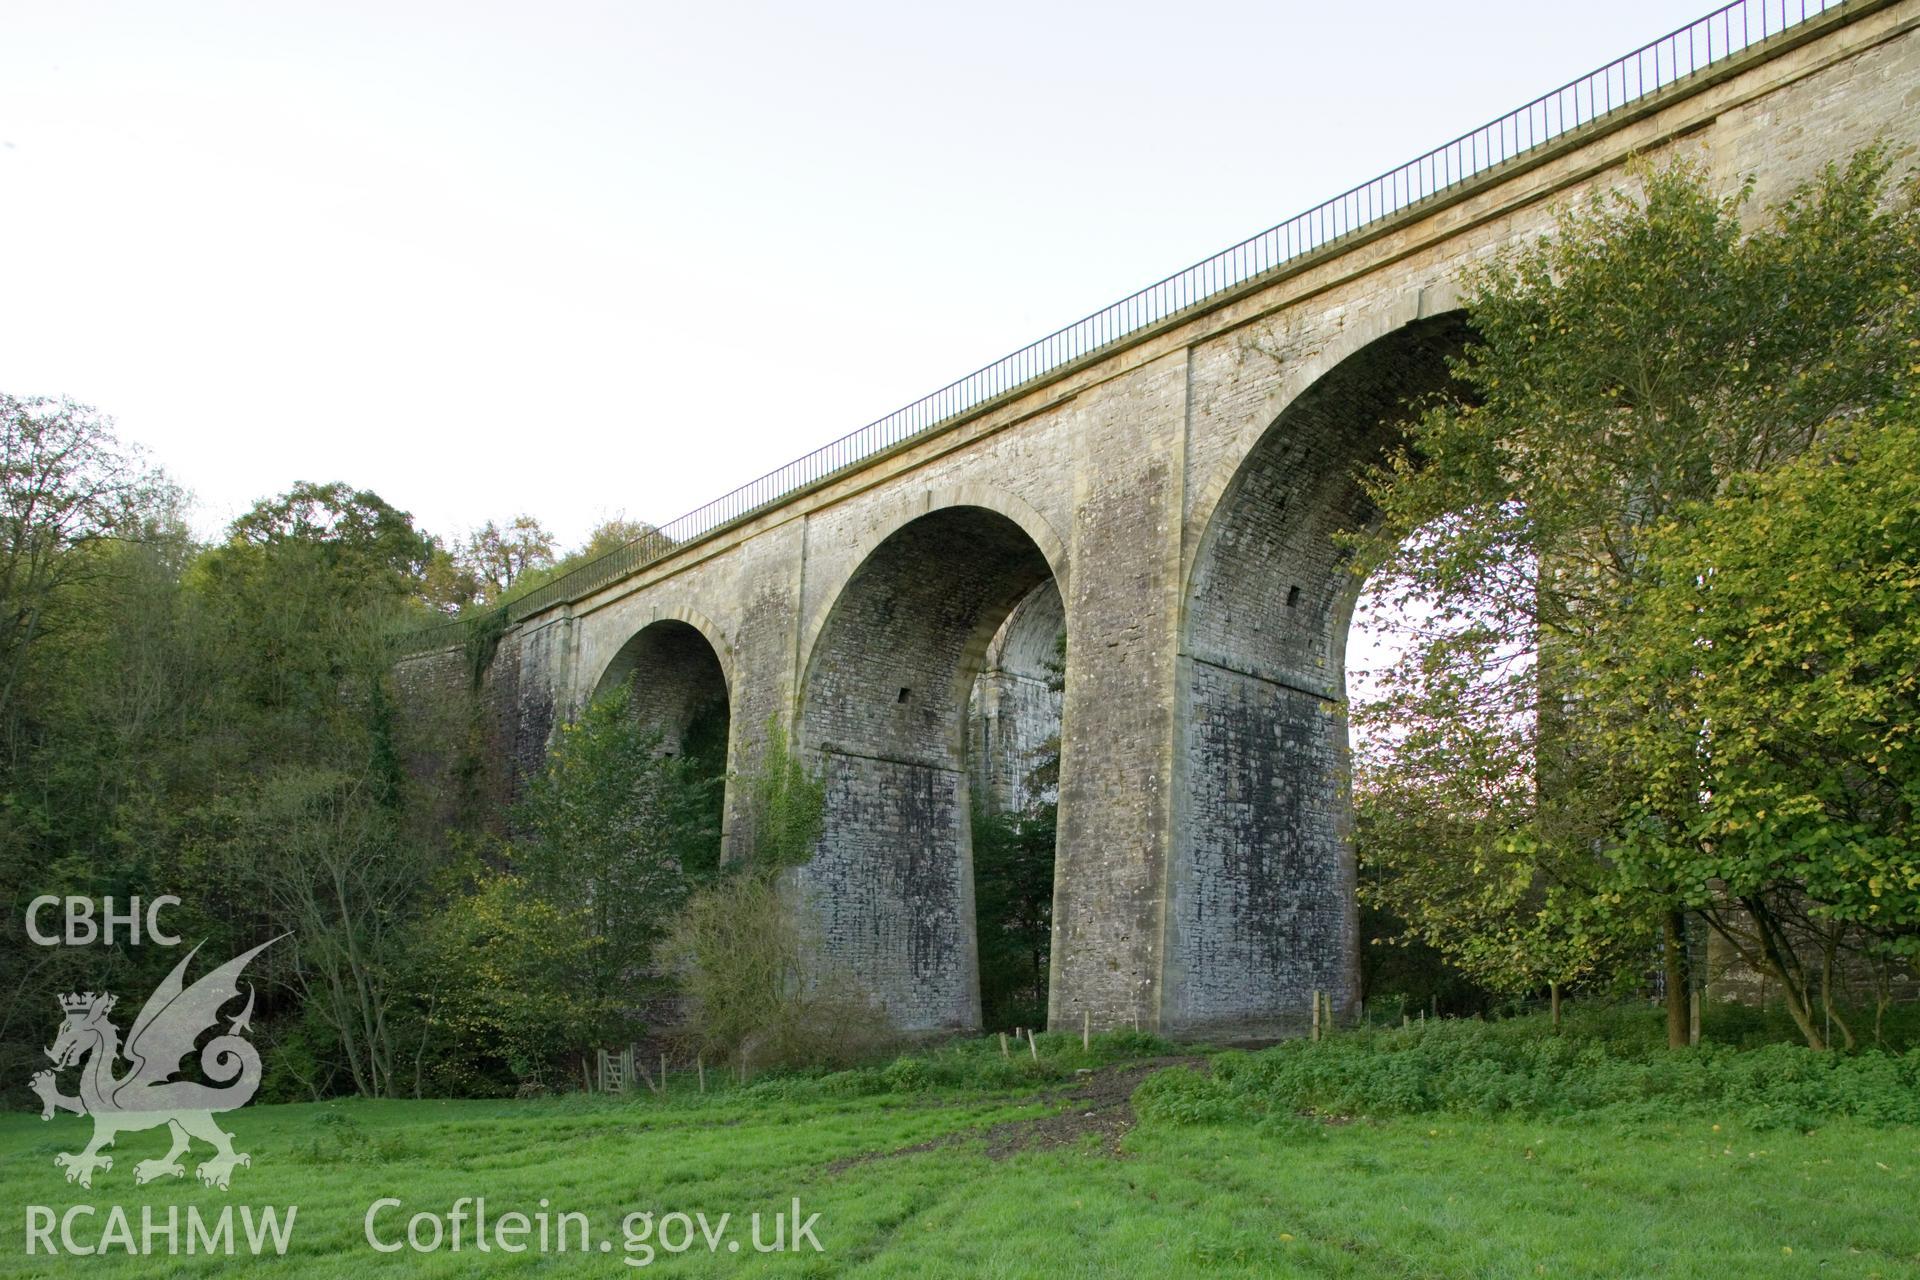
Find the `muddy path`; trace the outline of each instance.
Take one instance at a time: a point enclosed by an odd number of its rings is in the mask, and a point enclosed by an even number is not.
[[[1121,1158],[1120,1142],[1136,1121],[1130,1102],[1132,1093],[1147,1076],[1170,1067],[1205,1070],[1206,1059],[1194,1056],[1168,1056],[1091,1070],[1077,1076],[1075,1080],[1042,1093],[1037,1101],[1055,1108],[1050,1113],[967,1130],[909,1146],[843,1158],[826,1167],[829,1176],[857,1166],[959,1146],[977,1140],[984,1140],[986,1155],[999,1161],[1021,1152],[1050,1150],[1080,1145],[1090,1134],[1099,1137],[1099,1148],[1112,1157]]]

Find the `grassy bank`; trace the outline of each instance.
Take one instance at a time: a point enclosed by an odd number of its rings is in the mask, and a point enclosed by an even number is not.
[[[1258,1053],[1218,1053],[1207,1074],[1167,1073],[1149,1081],[1136,1101],[1143,1113],[1156,1119],[1250,1124],[1292,1121],[1301,1115],[1380,1117],[1403,1115],[1574,1117],[1628,1124],[1706,1118],[1760,1131],[1809,1130],[1848,1118],[1883,1125],[1920,1125],[1920,1048],[1871,1049],[1852,1054],[1817,1052],[1769,1037],[1767,1024],[1737,1011],[1722,1011],[1721,1034],[1679,1053],[1666,1048],[1664,1026],[1644,1009],[1576,1011],[1557,1033],[1538,1017],[1492,1022],[1451,1019],[1337,1035],[1317,1044],[1289,1043]]]
[[[1272,1091],[1299,1063],[1436,1062],[1451,1027],[1426,1036],[1424,1060],[1380,1035],[1170,1064],[1157,1045],[1120,1037],[1083,1059],[1076,1037],[1042,1037],[1042,1062],[1001,1059],[996,1041],[977,1042],[867,1071],[769,1081],[698,1095],[686,1079],[666,1098],[569,1098],[534,1102],[363,1102],[250,1108],[227,1119],[253,1160],[225,1194],[178,1181],[136,1189],[132,1165],[164,1149],[156,1134],[127,1135],[90,1192],[64,1184],[51,1156],[85,1141],[86,1121],[0,1116],[0,1185],[6,1204],[0,1275],[203,1276],[245,1265],[255,1274],[296,1276],[463,1275],[620,1276],[654,1246],[651,1269],[677,1274],[1093,1276],[1147,1273],[1267,1276],[1920,1276],[1920,1126],[1843,1116],[1813,1126],[1756,1127],[1738,1108],[1697,1099],[1682,1105],[1461,1109],[1445,1099],[1396,1113],[1303,1115]],[[25,1257],[21,1205],[74,1205],[139,1206],[299,1205],[288,1256],[253,1261],[176,1257]],[[592,1225],[589,1251],[514,1255],[473,1251],[377,1254],[363,1238],[367,1207],[384,1196],[403,1202],[376,1219],[376,1234],[398,1242],[415,1210],[441,1215],[467,1196],[486,1196],[489,1214],[580,1211]],[[653,1236],[630,1250],[620,1220],[636,1209],[734,1214],[716,1252],[661,1253]],[[787,1210],[797,1196],[824,1251],[756,1256],[745,1217]],[[1155,1100],[1195,1086],[1224,1090],[1219,1112],[1174,1114]],[[1521,1045],[1552,1039],[1525,1025],[1495,1029]],[[1139,1120],[1126,1104],[1141,1080]]]

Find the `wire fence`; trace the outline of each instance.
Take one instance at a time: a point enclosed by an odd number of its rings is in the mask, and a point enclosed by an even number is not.
[[[556,578],[482,616],[497,622],[517,621],[593,591],[725,526],[744,520],[798,492],[1165,321],[1169,321],[1404,211],[1446,195],[1467,181],[1617,112],[1826,12],[1845,7],[1846,0],[1738,0],[1338,196],[1147,287]],[[467,616],[409,636],[409,648],[417,650],[459,644],[475,619]]]

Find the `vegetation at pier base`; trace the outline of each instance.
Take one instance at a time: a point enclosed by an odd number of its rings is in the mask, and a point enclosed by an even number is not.
[[[988,1031],[1045,1026],[1057,833],[1057,804],[1047,800],[1024,810],[993,812],[976,802],[971,829],[975,888],[975,920],[983,1025]]]
[[[825,821],[825,785],[789,747],[786,733],[776,720],[768,720],[757,766],[741,785],[747,796],[749,833],[744,857],[725,867],[687,901],[670,922],[656,959],[683,999],[670,1035],[698,1061],[729,1069],[743,1081],[760,1072],[807,1067],[848,1067],[872,1060],[895,1042],[896,1032],[880,1006],[822,944],[819,923],[790,872],[810,859]]]
[[[375,1254],[363,1236],[368,1205],[390,1195],[405,1206],[375,1225],[388,1238],[403,1238],[407,1216],[484,1195],[490,1217],[539,1206],[582,1213],[614,1249],[551,1253],[537,1260],[541,1275],[601,1277],[623,1269],[622,1219],[631,1212],[769,1214],[797,1199],[817,1220],[821,1254],[654,1253],[651,1265],[673,1275],[1035,1276],[1206,1275],[1257,1277],[1497,1276],[1742,1278],[1920,1276],[1920,1125],[1868,1115],[1879,1092],[1858,1058],[1816,1053],[1793,1043],[1668,1054],[1657,1011],[1570,1009],[1559,1035],[1540,1017],[1493,1024],[1462,1021],[1296,1042],[1257,1054],[1170,1054],[1170,1047],[1129,1033],[1097,1037],[1086,1054],[1077,1035],[1040,1035],[1037,1057],[1002,1058],[997,1039],[965,1041],[864,1070],[767,1075],[747,1085],[674,1067],[665,1093],[458,1101],[361,1100],[250,1106],[227,1120],[252,1160],[242,1200],[300,1206],[289,1256],[260,1265],[300,1280],[412,1274],[424,1265],[462,1276],[528,1265],[499,1253]],[[52,1151],[72,1149],[84,1121],[0,1114],[0,1193],[11,1203],[65,1207],[78,1199],[50,1177]],[[131,1164],[165,1149],[165,1132],[124,1135],[105,1197],[128,1208],[209,1205],[203,1189],[170,1180],[135,1187]],[[1693,1085],[1685,1108],[1654,1108],[1597,1097],[1663,1065]],[[1796,1037],[1790,1024],[1738,1010],[1713,1010],[1713,1042]],[[156,1260],[114,1253],[87,1259],[83,1270],[113,1280],[154,1275]],[[1471,1086],[1501,1068],[1504,1092],[1534,1090],[1525,1107],[1482,1107]],[[0,1276],[64,1274],[69,1262],[0,1251]],[[1585,1099],[1560,1056],[1589,1058],[1604,1079]],[[162,1259],[168,1275],[216,1274],[230,1260]],[[1817,1099],[1817,1127],[1803,1132],[1796,1109]]]
[[[1353,716],[1363,732],[1355,786],[1362,894],[1388,925],[1384,941],[1421,942],[1491,992],[1510,995],[1636,987],[1659,972],[1669,999],[1669,1043],[1686,1043],[1688,1002],[1709,933],[1779,992],[1809,1046],[1859,1041],[1856,1021],[1833,1007],[1849,988],[1884,1003],[1920,954],[1920,750],[1920,589],[1920,186],[1894,178],[1887,155],[1868,149],[1760,216],[1686,165],[1637,171],[1637,190],[1609,192],[1565,213],[1552,237],[1501,256],[1472,279],[1467,311],[1477,338],[1451,363],[1454,387],[1419,404],[1403,449],[1366,476],[1382,518],[1356,558],[1389,610],[1411,621],[1407,649]]]
[[[714,716],[697,717],[677,752],[663,751],[659,734],[638,722],[623,687],[598,698],[562,729],[547,764],[516,811],[517,837],[451,867],[441,893],[442,911],[423,923],[417,995],[436,1033],[437,1085],[450,1092],[492,1092],[509,1087],[569,1085],[578,1075],[581,1056],[602,1045],[628,1043],[646,1032],[642,1000],[668,987],[652,970],[656,949],[688,899],[719,875],[724,756],[716,757]]]
[[[1667,1050],[1663,1029],[1646,1008],[1577,1010],[1556,1029],[1544,1015],[1507,1020],[1441,1019],[1333,1036],[1319,1043],[1292,1041],[1258,1053],[1230,1052],[1213,1056],[1209,1073],[1166,1073],[1148,1081],[1134,1101],[1144,1115],[1182,1122],[1290,1123],[1299,1116],[1384,1116],[1438,1114],[1478,1117],[1591,1115],[1624,1126],[1693,1115],[1733,1122],[1753,1131],[1812,1130],[1843,1119],[1890,1125],[1920,1125],[1920,1021],[1908,1009],[1891,1035],[1893,1047],[1837,1056],[1783,1041],[1798,1029],[1737,1007],[1712,1010],[1702,1046],[1677,1054]]]

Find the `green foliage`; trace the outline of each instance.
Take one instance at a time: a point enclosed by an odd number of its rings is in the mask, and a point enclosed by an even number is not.
[[[183,898],[168,924],[219,955],[292,931],[297,937],[260,957],[257,1025],[294,1048],[271,1086],[297,1096],[349,1083],[368,1092],[392,1092],[417,1018],[405,998],[403,933],[434,847],[400,767],[409,729],[389,686],[393,619],[417,608],[418,573],[431,544],[378,496],[341,485],[303,485],[254,507],[215,548],[196,547],[180,517],[180,495],[113,440],[110,426],[79,407],[6,414],[7,456],[24,462],[58,438],[65,464],[9,470],[7,501],[41,513],[9,578],[10,610],[29,600],[36,641],[17,654],[6,712],[23,732],[0,757],[0,843],[10,901],[49,891],[120,900],[175,892]],[[170,964],[159,948],[92,948],[21,954],[15,937],[6,948],[9,1044],[39,1040],[53,1012],[52,989],[149,989]]]
[[[476,691],[481,688],[508,627],[506,612],[502,609],[495,609],[473,615],[464,631],[463,652],[466,663],[469,687]]]
[[[1071,1071],[1053,1058],[1034,1059],[1024,1054],[1014,1057],[948,1054],[902,1056],[883,1068],[868,1071],[859,1078],[867,1087],[859,1092],[887,1092],[899,1094],[948,1093],[964,1090],[1010,1090],[1069,1077]],[[849,1091],[855,1088],[853,1080],[845,1079],[836,1086]]]
[[[810,859],[824,827],[825,803],[824,781],[808,769],[802,759],[791,749],[785,728],[773,717],[766,722],[760,765],[748,782],[749,817],[752,835],[751,862],[756,869],[773,871],[802,865]]]
[[[678,975],[698,1052],[722,1060],[736,1056],[761,1029],[779,1019],[783,1005],[803,986],[807,941],[783,901],[778,887],[768,876],[735,876],[694,896],[677,919],[661,955]]]
[[[1058,829],[1059,735],[1056,730],[1037,753],[1024,781],[1028,792],[1037,797],[1020,810],[992,811],[976,795],[971,820],[976,946],[984,1029],[993,1030],[1044,1025],[1046,1019],[1049,987],[1052,912]],[[1057,693],[1064,688],[1066,633],[1062,629],[1055,637],[1053,658],[1047,663],[1049,689]]]
[[[1361,978],[1367,1018],[1398,1021],[1402,1015],[1429,1011],[1454,1017],[1491,1012],[1497,995],[1478,984],[1445,958],[1440,950],[1412,935],[1405,922],[1372,903],[1370,887],[1364,885],[1360,896]]]
[[[1592,673],[1591,685],[1634,711],[1623,737],[1644,763],[1648,804],[1629,851],[1644,860],[1630,874],[1685,886],[1690,905],[1711,907],[1715,885],[1741,900],[1789,889],[1810,897],[1821,917],[1862,926],[1908,955],[1920,950],[1920,847],[1914,815],[1920,800],[1920,584],[1920,404],[1910,399],[1833,432],[1820,448],[1767,473],[1740,478],[1720,497],[1655,530],[1643,541],[1646,589],[1622,645]]]
[[[535,893],[523,878],[478,868],[426,924],[417,970],[425,989],[420,993],[435,1027],[447,1043],[434,1064],[436,1091],[467,1095],[506,1091],[507,1085],[530,1082],[553,1085],[570,1083],[582,1047],[615,1041],[622,1029],[620,1002],[595,988],[606,939],[595,933],[586,907],[562,907]]]
[[[751,808],[751,844],[745,857],[722,879],[694,895],[675,920],[661,955],[685,1000],[680,1037],[693,1052],[733,1066],[744,1078],[757,1071],[857,1064],[883,1051],[895,1038],[888,1018],[855,980],[826,957],[807,904],[788,872],[810,858],[824,825],[825,785],[791,752],[780,725],[769,720],[758,771],[745,781]],[[705,747],[699,734],[689,734],[688,753],[724,760],[724,741],[711,731]]]
[[[483,586],[475,590],[476,576],[470,572],[460,576],[460,585],[468,587],[468,594],[458,600],[463,607],[481,596],[500,606],[521,600],[551,583],[632,543],[638,544],[633,553],[645,561],[666,554],[676,544],[654,526],[644,521],[615,517],[596,524],[583,545],[557,558],[551,555],[552,543],[546,543],[548,554],[530,559],[505,588],[488,597]],[[456,566],[466,558],[457,554],[451,560]]]
[[[1816,666],[1830,677],[1802,706],[1825,697],[1827,734],[1809,768],[1829,771],[1831,800],[1875,776],[1887,756],[1862,734],[1834,731],[1847,706],[1883,697],[1889,731],[1907,721],[1896,689],[1871,664],[1812,657],[1900,629],[1859,615],[1848,556],[1880,556],[1876,592],[1901,580],[1899,538],[1866,486],[1827,486],[1828,523],[1767,513],[1800,500],[1761,478],[1808,452],[1866,449],[1855,423],[1911,394],[1920,340],[1920,219],[1912,186],[1891,190],[1886,156],[1871,149],[1798,191],[1765,218],[1743,221],[1744,193],[1723,200],[1689,167],[1638,170],[1639,191],[1602,194],[1563,216],[1554,236],[1501,257],[1474,278],[1468,310],[1477,339],[1452,364],[1455,387],[1421,406],[1405,448],[1366,478],[1383,520],[1357,559],[1390,609],[1415,623],[1412,642],[1375,699],[1353,711],[1371,746],[1356,768],[1359,843],[1370,900],[1479,981],[1504,992],[1616,980],[1644,969],[1654,938],[1678,909],[1701,907],[1732,850],[1707,851],[1697,814],[1703,742],[1787,741],[1766,726],[1781,705],[1758,684],[1784,690]],[[1859,909],[1911,867],[1898,854],[1906,812],[1885,793],[1851,812],[1873,834],[1829,846],[1840,860],[1817,872],[1824,837],[1777,787],[1741,790],[1745,822],[1772,824],[1779,841],[1799,844],[1797,882]],[[1761,542],[1703,528],[1717,501],[1740,494],[1754,533],[1769,526],[1782,581],[1804,560],[1840,553],[1834,572],[1807,579],[1803,628],[1779,629],[1775,657],[1715,578],[1715,559],[1757,553]],[[1718,703],[1677,697],[1673,677],[1699,658],[1709,680],[1739,670]],[[1717,650],[1699,627],[1688,592],[1730,602]],[[1790,958],[1770,965],[1805,1011],[1807,980]],[[1837,536],[1847,519],[1879,529],[1876,550]],[[1643,856],[1650,830],[1669,853]],[[1689,573],[1715,584],[1704,593],[1686,585]]]
[[[372,591],[405,594],[415,587],[432,553],[432,540],[416,530],[408,514],[396,509],[370,490],[355,491],[346,483],[318,484],[302,482],[276,498],[261,500],[230,525],[228,547],[249,547],[272,551],[301,551],[324,564],[349,603]]]
[[[318,1101],[334,1094],[340,1073],[337,1035],[317,1011],[309,1007],[285,1013],[262,1028],[266,1042],[261,1045],[263,1073],[257,1101],[270,1103]]]
[[[1619,740],[1643,772],[1642,790],[1621,828],[1613,856],[1615,892],[1632,896],[1654,885],[1703,915],[1754,969],[1777,979],[1810,1044],[1824,1043],[1830,1025],[1851,1046],[1852,1024],[1829,1008],[1837,953],[1864,951],[1873,966],[1920,957],[1920,859],[1915,846],[1920,767],[1912,729],[1920,718],[1920,406],[1910,398],[1831,429],[1816,448],[1767,472],[1733,477],[1722,494],[1649,531],[1641,543],[1643,589],[1615,644],[1584,659],[1576,677],[1583,697],[1625,709]],[[1810,1000],[1817,989],[1826,1008],[1817,1020]]]
[[[709,803],[715,807],[716,819],[724,797],[724,783],[728,765],[730,722],[729,705],[724,697],[716,697],[708,704],[694,709],[680,735],[678,754],[689,777],[708,781],[710,790]]]
[[[470,535],[452,554],[453,602],[462,606],[473,604],[496,606],[525,590],[529,584],[554,566],[558,539],[534,517],[523,513],[500,526],[490,520]]]
[[[1035,1037],[1036,1054],[1021,1040],[1012,1041],[1004,1054],[997,1036],[957,1040],[940,1046],[901,1053],[889,1062],[839,1070],[791,1068],[776,1075],[782,1097],[795,1101],[825,1097],[860,1097],[885,1094],[926,1094],[947,1096],[972,1092],[1015,1091],[1043,1083],[1073,1080],[1079,1073],[1171,1054],[1175,1046],[1151,1034],[1124,1030],[1095,1035],[1084,1049],[1079,1034],[1040,1034]]]
[[[418,1156],[419,1152],[400,1135],[392,1132],[370,1133],[353,1113],[336,1108],[327,1108],[315,1118],[314,1127],[318,1131],[305,1147],[298,1150],[297,1157],[307,1164],[344,1164],[366,1166],[382,1166]]]
[[[776,876],[747,870],[696,894],[678,917],[661,955],[677,977],[687,1006],[681,1036],[691,1050],[711,1061],[730,1063],[743,1077],[760,1070],[824,1066],[845,1067],[881,1053],[893,1038],[887,1017],[847,975],[830,966],[791,890],[784,891]]]
[[[211,547],[193,543],[175,489],[114,438],[111,423],[81,405],[0,397],[4,450],[0,513],[15,532],[0,558],[0,891],[20,904],[44,892],[127,899],[179,894],[167,924],[218,956],[291,932],[253,966],[269,1096],[309,1099],[348,1089],[384,1097],[434,1087],[487,1090],[631,1016],[662,921],[717,865],[725,709],[687,728],[684,759],[665,759],[635,727],[590,717],[529,801],[517,877],[447,870],[475,832],[504,827],[472,765],[484,726],[475,694],[501,629],[477,627],[465,688],[395,687],[393,635],[453,601],[453,559],[381,496],[343,484],[303,484],[255,504]],[[149,990],[174,958],[156,947],[29,949],[16,931],[0,951],[5,1078],[14,1099],[57,1018],[56,989]],[[543,556],[539,529],[495,530],[497,569],[522,578]],[[456,972],[472,980],[449,1000],[443,987]]]
[[[162,476],[147,469],[137,453],[117,440],[111,422],[89,406],[66,401],[0,395],[0,539],[0,743],[11,756],[31,722],[35,658],[55,645],[77,638],[88,611],[82,602],[87,588],[107,569],[100,557],[110,539],[139,537],[155,523],[176,521],[179,495]]]
[[[707,769],[707,760],[664,751],[659,734],[640,723],[624,686],[590,703],[576,720],[563,724],[543,772],[534,779],[515,817],[526,837],[515,842],[511,858],[532,892],[565,915],[580,914],[599,943],[588,971],[586,994],[599,1001],[629,1000],[652,981],[654,948],[695,891],[718,875],[723,778]]]
[[[1618,1119],[1694,1116],[1761,1129],[1809,1129],[1844,1116],[1879,1124],[1920,1124],[1920,1047],[1901,1055],[1880,1051],[1838,1057],[1779,1042],[1745,1050],[1711,1043],[1679,1053],[1667,1052],[1660,1025],[1642,1010],[1635,1018],[1570,1016],[1559,1035],[1540,1017],[1507,1021],[1435,1020],[1404,1028],[1360,1031],[1315,1042],[1293,1041],[1257,1053],[1233,1052],[1214,1056],[1209,1074],[1175,1070],[1151,1077],[1135,1095],[1135,1106],[1144,1116],[1180,1123],[1246,1123],[1305,1112],[1331,1116],[1422,1114],[1569,1116],[1600,1112]]]
[[[991,812],[976,804],[971,827],[977,945],[983,1026],[990,1030],[1043,1025],[1046,1016],[1058,805],[1048,802],[1027,811]]]
[[[427,867],[421,847],[408,839],[368,773],[351,774],[323,767],[282,767],[251,786],[226,811],[229,827],[226,857],[245,866],[272,928],[289,932],[290,981],[303,1003],[333,1031],[357,1091],[374,1097],[399,1094],[404,1063],[398,1036],[407,994],[401,974],[420,884]]]

